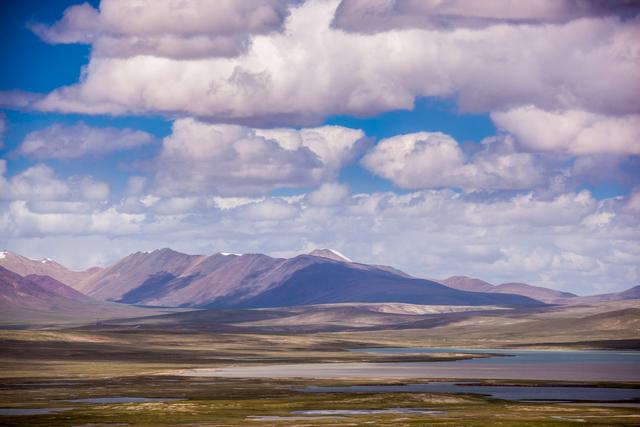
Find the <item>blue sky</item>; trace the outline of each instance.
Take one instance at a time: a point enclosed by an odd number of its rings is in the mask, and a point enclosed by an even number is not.
[[[638,21],[636,8],[587,1],[577,10],[569,0],[529,9],[497,0],[488,0],[484,11],[463,2],[413,4],[414,10],[382,8],[364,16],[361,9],[381,7],[377,2],[311,0],[302,2],[263,0],[264,15],[252,15],[256,6],[242,0],[225,10],[189,0],[177,11],[167,2],[146,2],[139,9],[113,0],[80,4],[74,1],[28,1],[2,5],[2,49],[8,64],[0,75],[2,115],[0,245],[28,256],[56,258],[76,269],[112,262],[132,251],[168,246],[187,252],[262,252],[285,257],[317,247],[334,247],[357,260],[394,265],[418,276],[437,278],[461,273],[495,282],[522,281],[583,293],[629,288],[640,281],[637,215],[640,211],[639,59],[619,53],[637,48]]]

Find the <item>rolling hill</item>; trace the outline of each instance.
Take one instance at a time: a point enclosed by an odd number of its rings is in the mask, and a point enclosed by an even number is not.
[[[37,260],[28,258],[10,251],[0,251],[0,267],[3,267],[22,276],[37,275],[48,276],[64,284],[74,287],[88,277],[102,270],[100,267],[94,267],[84,271],[73,271],[53,260],[48,258]]]
[[[95,300],[60,282],[48,276],[40,275],[30,275],[25,277],[0,266],[0,325],[22,326],[38,324],[73,323],[81,324],[98,320],[155,315],[170,312],[164,309],[149,309]]]
[[[577,297],[577,295],[570,293],[522,283],[508,283],[497,285],[492,284],[482,280],[465,276],[452,276],[439,282],[451,288],[473,292],[480,292],[521,295],[547,303],[552,304],[562,304],[567,303],[572,299]]]

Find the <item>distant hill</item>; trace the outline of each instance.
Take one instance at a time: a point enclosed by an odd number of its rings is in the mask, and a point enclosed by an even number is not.
[[[297,271],[279,285],[241,303],[242,307],[270,307],[336,303],[370,303],[399,302],[429,305],[490,305],[531,306],[540,305],[537,301],[517,295],[496,295],[453,290],[445,286],[429,280],[402,277],[374,267],[356,268],[344,263],[317,262]]]
[[[291,258],[275,258],[260,254],[239,254],[217,253],[210,256],[185,254],[167,248],[149,252],[137,252],[122,259],[111,266],[81,277],[73,284],[76,289],[96,299],[131,304],[168,307],[213,307],[238,308],[355,302],[389,302],[423,304],[538,306],[540,302],[522,296],[473,293],[454,290],[433,281],[414,278],[391,267],[357,263],[336,251],[328,249],[318,250]]]
[[[42,289],[55,295],[61,297],[78,301],[86,301],[91,300],[91,298],[76,290],[49,276],[43,275],[36,275],[32,274],[24,277],[24,281],[38,285]]]
[[[482,292],[520,295],[535,299],[550,304],[559,304],[566,303],[566,300],[577,297],[577,295],[570,293],[558,291],[552,289],[521,283],[508,283],[497,285],[492,284],[482,280],[465,276],[452,276],[439,282],[454,289],[465,290],[472,292]]]
[[[395,303],[455,305],[533,306],[543,303],[569,305],[640,298],[640,286],[623,292],[583,297],[570,293],[522,283],[508,283],[497,285],[475,278],[464,276],[453,276],[437,282],[413,277],[392,267],[359,263],[332,249],[320,249],[290,258],[276,258],[261,254],[236,254],[223,252],[210,255],[189,255],[167,248],[148,252],[136,252],[105,268],[96,267],[83,271],[73,271],[50,259],[34,260],[6,251],[0,252],[0,265],[40,285],[42,289],[63,290],[66,297],[78,298],[74,291],[100,301],[109,301],[127,304],[163,307],[245,308],[344,303]]]
[[[585,304],[601,302],[614,301],[618,301],[636,299],[640,299],[640,285],[628,289],[625,291],[614,293],[610,293],[588,296],[578,297],[574,299],[573,303]]]
[[[16,326],[34,324],[44,324],[77,322],[81,323],[92,322],[97,320],[161,314],[167,310],[153,310],[106,302],[97,301],[58,281],[48,276],[38,275],[31,275],[24,277],[5,268],[0,265],[0,324]]]
[[[465,276],[452,276],[439,282],[447,286],[455,289],[473,292],[494,292],[495,286],[489,283],[482,280]]]
[[[88,301],[88,297],[48,276],[33,276],[23,277],[3,267],[0,267],[0,303],[5,309],[11,307],[40,310],[48,310],[65,305],[72,305],[77,301]]]
[[[504,283],[496,286],[493,292],[514,294],[526,296],[548,303],[560,303],[564,300],[577,297],[578,296],[572,293],[559,291],[543,287],[530,285],[523,283]]]
[[[494,285],[482,280],[465,276],[452,276],[439,282],[451,288],[473,292],[483,292],[520,295],[535,299],[550,304],[560,304],[564,305],[585,304],[610,301],[640,299],[640,285],[634,287],[622,292],[604,294],[589,296],[579,296],[572,293],[559,291],[543,287],[530,285],[523,283],[506,283],[498,285]]]
[[[101,270],[99,266],[83,271],[76,271],[70,270],[53,260],[47,258],[38,260],[31,259],[14,253],[10,251],[0,251],[0,267],[3,267],[22,276],[37,275],[48,276],[58,281],[70,286],[75,286],[83,280]]]

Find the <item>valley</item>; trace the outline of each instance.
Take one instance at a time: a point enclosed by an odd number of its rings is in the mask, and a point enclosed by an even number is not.
[[[569,402],[562,403],[505,401],[467,392],[417,390],[413,392],[391,391],[334,393],[330,392],[310,393],[302,391],[307,387],[388,386],[440,381],[419,376],[395,378],[385,370],[355,378],[284,378],[279,374],[261,378],[251,375],[247,378],[201,376],[188,373],[200,369],[238,369],[249,373],[259,367],[274,374],[284,366],[360,364],[451,363],[484,355],[454,352],[437,354],[399,353],[375,353],[351,350],[373,347],[404,347],[442,345],[442,336],[438,333],[431,335],[428,329],[405,329],[400,335],[391,330],[348,332],[284,333],[252,332],[215,332],[199,327],[182,325],[179,329],[163,315],[153,328],[137,327],[135,322],[120,321],[96,326],[34,330],[4,330],[0,336],[0,358],[3,368],[0,384],[0,407],[18,409],[58,408],[54,412],[25,415],[1,415],[3,425],[79,425],[125,423],[131,425],[265,425],[325,425],[350,423],[363,426],[372,421],[381,425],[422,425],[427,420],[435,425],[515,425],[526,426],[571,424],[580,418],[589,425],[636,425],[638,420],[637,408],[626,403],[592,402],[587,407]],[[553,348],[619,347],[637,348],[638,340],[624,340],[622,333],[601,333],[601,337],[611,338],[589,344],[565,340],[571,337],[549,336]],[[611,387],[637,389],[640,382],[622,381],[544,381],[545,386]],[[537,381],[480,379],[473,382],[482,385],[543,385]],[[495,334],[488,346],[514,346],[535,344],[531,339],[511,341]],[[320,411],[345,409],[345,414],[320,417],[293,414],[298,411]],[[412,408],[419,411],[404,413],[384,412],[390,408]],[[467,339],[466,345],[478,347],[478,341]],[[463,327],[456,330],[461,337],[465,331]],[[100,399],[80,403],[77,399]],[[418,410],[434,412],[427,416]],[[126,396],[142,400],[128,401]],[[366,414],[375,409],[383,412]]]
[[[414,278],[389,267],[367,266],[326,253],[276,261],[275,272],[287,264],[287,272],[267,291],[195,306],[141,306],[100,298],[100,287],[88,295],[55,264],[58,277],[67,277],[68,285],[50,277],[42,267],[22,270],[24,277],[2,266],[0,332],[0,420],[3,425],[346,425],[497,425],[537,426],[542,425],[635,425],[640,419],[638,412],[640,383],[634,358],[640,348],[640,299],[600,300],[577,304],[549,304],[524,296],[452,289],[438,283]],[[222,262],[228,280],[250,284],[256,257],[214,255],[211,261],[195,260],[164,251],[151,256],[160,265],[151,269],[136,255],[136,262],[124,267],[93,269],[109,292],[112,281],[121,276],[141,285],[117,291],[132,298],[174,298],[174,291],[190,287],[166,287],[163,276],[189,284],[194,276],[204,277],[202,262]],[[536,365],[538,359],[521,359],[529,353],[562,357],[558,363]],[[572,397],[546,401],[507,399],[517,391],[523,395]],[[273,270],[262,270],[259,277],[275,277]],[[395,287],[393,291],[382,294],[375,290]],[[180,264],[171,274],[162,270]],[[416,301],[416,291],[426,303]],[[463,381],[474,386],[456,386]],[[377,279],[385,285],[376,288]]]

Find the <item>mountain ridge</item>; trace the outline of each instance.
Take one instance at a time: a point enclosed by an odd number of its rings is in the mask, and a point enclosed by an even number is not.
[[[392,267],[371,265],[355,262],[335,250],[321,249],[289,258],[276,258],[261,254],[238,254],[216,253],[208,256],[183,254],[167,247],[150,252],[135,252],[109,266],[81,276],[68,274],[75,289],[95,299],[129,304],[168,307],[216,307],[220,308],[261,307],[350,302],[387,302],[432,304],[534,306],[542,304],[530,298],[511,295],[496,296],[458,291],[429,280],[414,278]]]
[[[248,308],[331,303],[397,303],[524,306],[540,304],[577,304],[640,297],[640,290],[584,297],[573,294],[516,282],[497,285],[467,276],[455,276],[439,281],[416,278],[392,267],[359,263],[332,249],[319,249],[289,258],[277,258],[262,254],[236,254],[220,252],[209,255],[189,255],[166,247],[149,252],[135,252],[104,268],[98,267],[78,272],[70,270],[52,260],[32,260],[6,251],[0,261],[0,266],[8,264],[28,273],[37,272],[32,279],[47,282],[47,276],[97,300],[139,305],[170,307],[191,307]],[[69,281],[58,280],[54,275]]]

